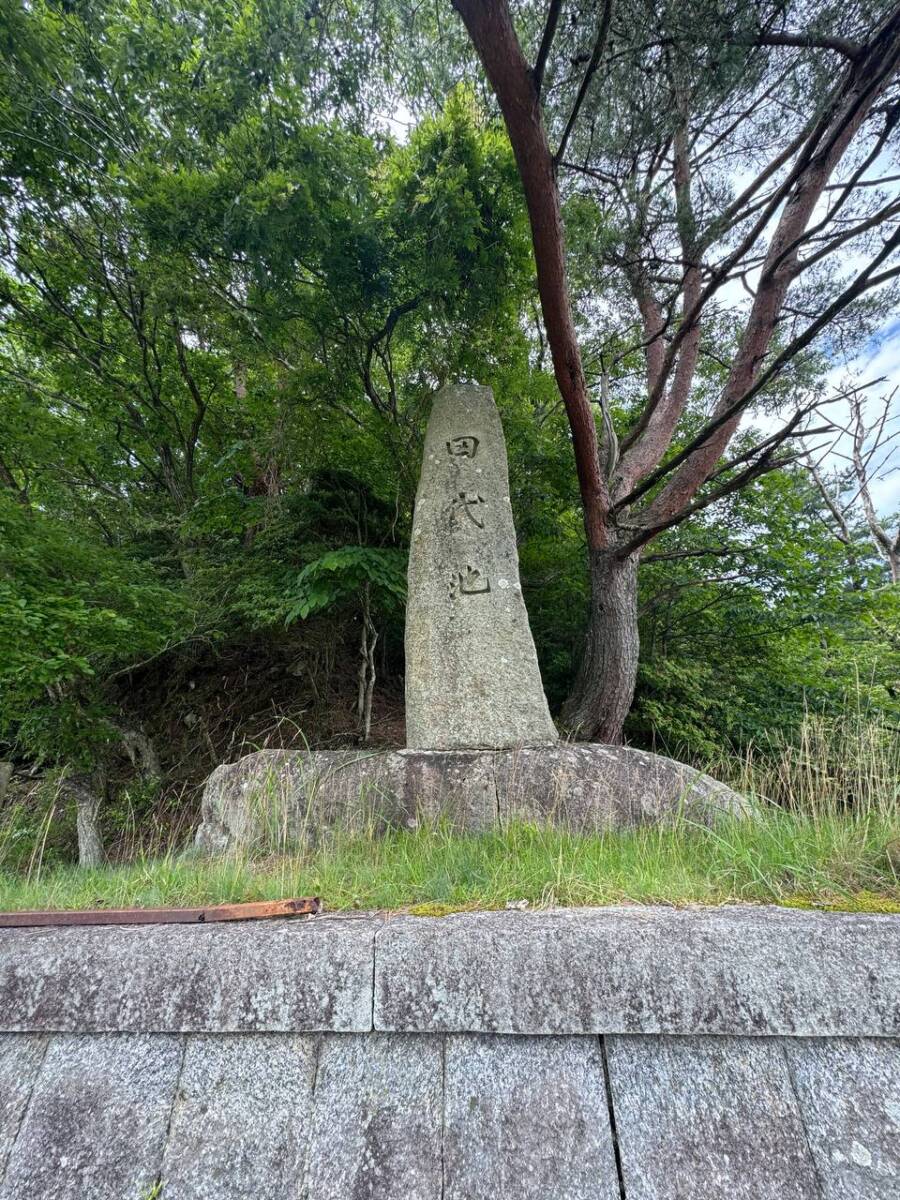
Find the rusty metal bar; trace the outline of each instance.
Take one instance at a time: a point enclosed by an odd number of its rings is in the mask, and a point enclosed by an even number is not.
[[[219,905],[194,908],[166,908],[102,909],[71,911],[58,910],[28,911],[0,913],[0,928],[7,927],[114,925],[183,923],[205,923],[252,920],[315,914],[320,911],[321,901],[317,896],[296,899]]]

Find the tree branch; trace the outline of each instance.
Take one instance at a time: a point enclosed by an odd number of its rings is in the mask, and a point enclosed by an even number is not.
[[[659,381],[649,398],[639,421],[622,444],[624,449],[642,433],[660,401],[682,341],[708,301],[729,277],[733,268],[761,236],[779,207],[785,205],[769,247],[760,288],[766,285],[766,301],[770,309],[781,307],[776,294],[786,287],[795,268],[796,239],[804,231],[815,204],[850,141],[897,68],[900,7],[895,6],[846,78],[835,90],[833,99],[812,127],[808,127],[776,157],[710,230],[718,229],[722,219],[735,220],[741,207],[766,180],[798,150],[797,162],[773,193],[751,228],[727,258],[719,265],[670,342]],[[758,356],[746,343],[739,354],[741,371],[751,369]],[[773,312],[758,326],[755,342],[762,342],[766,325],[774,329]],[[753,308],[761,303],[758,289]]]
[[[644,564],[653,562],[674,561],[688,558],[713,556],[720,557],[747,553],[742,548],[734,547],[721,547],[717,548],[706,548],[657,553],[645,556],[641,559]]]
[[[778,458],[773,454],[777,446],[772,446],[762,456],[720,487],[695,499],[680,511],[669,517],[644,526],[639,533],[617,551],[617,557],[625,559],[661,533],[731,494],[742,489],[763,475],[791,464],[799,458],[802,452]],[[778,443],[791,436],[786,434]]]
[[[803,457],[804,464],[810,472],[822,499],[835,522],[838,528],[836,535],[841,542],[848,547],[852,545],[852,535],[844,513],[840,509],[832,496],[813,459],[811,454],[807,453]]]
[[[746,39],[733,39],[738,44],[743,44],[778,47],[793,47],[811,49],[821,49],[833,51],[842,55],[854,63],[858,61],[864,49],[863,45],[852,40],[839,37],[814,35],[805,33],[784,31],[780,33],[772,32],[762,33]]]
[[[599,65],[608,36],[611,20],[613,0],[604,0],[604,6],[598,33],[590,59],[558,147],[553,157],[554,171],[563,158],[567,144],[593,77]]]
[[[895,539],[891,537],[878,518],[870,489],[870,481],[866,464],[871,458],[877,448],[879,435],[876,435],[876,443],[864,461],[863,453],[867,432],[859,396],[852,396],[850,406],[853,431],[851,450],[851,459],[865,518],[873,540],[890,568],[893,582],[900,580],[900,528]],[[883,430],[887,414],[887,407],[879,429]]]
[[[900,244],[900,229],[890,238],[874,261],[820,315],[811,325],[782,351],[742,398],[721,411],[679,452],[650,475],[630,493],[614,504],[613,513],[634,503],[664,477],[686,461],[694,452],[707,444],[717,431],[746,409],[752,401],[781,371],[806,346],[838,315],[851,303],[865,292],[900,275],[900,266],[876,275],[871,274]]]
[[[618,484],[620,490],[628,491],[646,473],[659,464],[669,445],[678,422],[687,404],[694,378],[700,348],[701,322],[699,311],[684,335],[669,391],[659,390],[660,401],[647,416],[640,434],[633,434],[624,440]],[[696,239],[696,221],[691,192],[692,181],[687,133],[687,113],[682,113],[683,120],[674,136],[674,180],[677,226],[684,266],[682,309],[682,322],[688,319],[687,314],[695,311],[701,288],[701,261]],[[661,374],[665,355],[660,330],[655,375]],[[650,394],[657,390],[657,379],[648,375]],[[646,355],[650,363],[650,347]]]
[[[546,64],[554,38],[562,6],[562,0],[551,0],[536,60],[532,72],[533,81],[536,95],[540,96]]]

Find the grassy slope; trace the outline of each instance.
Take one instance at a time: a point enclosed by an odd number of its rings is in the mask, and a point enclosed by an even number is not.
[[[88,871],[71,868],[37,873],[28,878],[0,875],[0,909],[187,905],[319,894],[327,909],[416,909],[433,913],[471,907],[489,908],[524,899],[533,905],[559,904],[767,902],[900,912],[900,885],[896,822],[880,815],[798,815],[771,808],[752,820],[723,822],[712,831],[683,824],[671,829],[650,828],[586,837],[520,825],[487,835],[457,836],[443,826],[396,832],[380,839],[339,838],[304,856],[279,855],[256,863],[235,858],[211,861],[171,855],[116,868]]]
[[[328,909],[417,909],[432,912],[471,907],[491,908],[526,899],[530,904],[685,903],[761,902],[900,912],[900,739],[894,731],[850,710],[843,720],[828,723],[810,716],[794,742],[709,766],[712,772],[746,794],[777,799],[777,804],[760,800],[752,819],[722,821],[713,830],[681,823],[592,836],[519,826],[484,835],[458,836],[444,826],[394,832],[382,838],[334,835],[315,850],[300,854],[275,845],[268,859],[203,861],[160,843],[150,853],[137,842],[127,853],[128,864],[90,871],[47,866],[42,860],[48,829],[41,829],[26,869],[10,870],[10,833],[0,828],[0,909],[192,905],[316,894]]]

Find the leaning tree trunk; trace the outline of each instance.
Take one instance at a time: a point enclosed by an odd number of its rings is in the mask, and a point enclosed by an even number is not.
[[[639,644],[637,613],[637,553],[621,560],[610,550],[593,550],[590,559],[591,601],[583,651],[572,693],[562,709],[563,725],[570,736],[580,740],[594,740],[615,744],[621,743],[624,723],[633,699],[637,675]]]
[[[5,761],[0,761],[0,807],[5,801],[7,792],[11,782],[13,771],[13,763]]]

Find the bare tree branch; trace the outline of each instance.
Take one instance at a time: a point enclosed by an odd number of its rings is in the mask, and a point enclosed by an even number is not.
[[[605,0],[599,28],[590,59],[564,130],[558,147],[553,157],[554,170],[562,160],[571,134],[594,75],[599,65],[608,37],[612,13],[613,0]]]
[[[551,0],[536,60],[532,72],[536,95],[540,96],[546,64],[554,38],[562,6],[562,0]]]
[[[858,493],[869,530],[877,548],[888,565],[893,583],[900,583],[900,525],[895,536],[889,534],[879,519],[871,494],[871,482],[866,465],[872,458],[878,445],[886,423],[889,399],[886,403],[874,445],[868,455],[864,457],[864,447],[868,432],[860,400],[855,396],[850,399],[850,407],[853,430],[851,456],[858,487]]]
[[[860,58],[864,48],[860,43],[845,38],[830,36],[820,36],[806,33],[784,31],[786,32],[764,32],[745,39],[734,39],[737,44],[743,44],[778,47],[794,47],[808,49],[821,49],[833,51],[842,55],[854,63]]]

